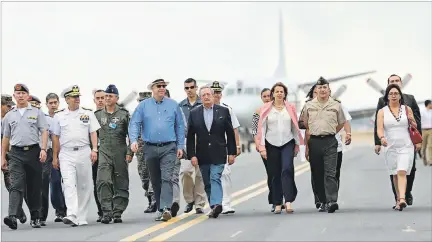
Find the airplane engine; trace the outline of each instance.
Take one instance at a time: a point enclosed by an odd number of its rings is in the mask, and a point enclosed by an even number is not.
[[[137,94],[137,92],[135,91],[133,91],[129,93],[122,101],[118,102],[118,105],[122,107],[124,107],[133,101],[134,101]]]

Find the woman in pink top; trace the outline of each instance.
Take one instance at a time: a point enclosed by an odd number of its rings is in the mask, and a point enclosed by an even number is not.
[[[299,150],[299,146],[304,144],[303,138],[299,129],[295,107],[286,101],[288,88],[283,84],[279,82],[271,88],[271,95],[272,101],[265,104],[260,110],[260,118],[258,123],[257,138],[259,142],[259,151],[262,157],[268,160],[267,164],[269,172],[272,176],[272,192],[275,209],[274,213],[280,214],[282,209],[282,194],[285,199],[285,208],[287,213],[292,213],[293,211],[291,204],[295,199],[297,195],[297,190],[294,178],[294,166],[293,161]]]

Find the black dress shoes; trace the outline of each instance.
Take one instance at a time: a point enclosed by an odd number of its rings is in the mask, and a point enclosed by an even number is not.
[[[176,217],[180,207],[179,208],[179,204],[176,202],[174,202],[171,207],[171,215],[172,217]]]
[[[335,202],[331,202],[327,204],[327,212],[330,213],[334,213],[339,208],[337,203]]]
[[[17,221],[15,216],[7,216],[4,218],[4,222],[10,229],[15,230],[17,229]]]
[[[30,224],[33,228],[41,228],[41,224],[39,219],[34,219],[36,220],[32,220],[31,219]]]
[[[406,195],[406,201],[407,205],[411,206],[413,203],[413,197],[411,193],[410,193]]]

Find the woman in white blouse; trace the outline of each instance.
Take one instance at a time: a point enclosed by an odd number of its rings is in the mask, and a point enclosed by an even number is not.
[[[258,123],[257,138],[259,142],[259,151],[262,157],[267,160],[268,170],[272,177],[272,190],[273,200],[275,207],[274,213],[280,214],[282,209],[282,198],[285,197],[285,208],[287,213],[293,213],[292,204],[296,198],[297,194],[297,190],[294,177],[294,166],[293,161],[299,150],[299,145],[305,144],[298,126],[298,118],[296,112],[295,107],[286,101],[287,93],[287,87],[278,81],[271,89],[271,95],[272,101],[267,103],[261,108],[259,121]]]

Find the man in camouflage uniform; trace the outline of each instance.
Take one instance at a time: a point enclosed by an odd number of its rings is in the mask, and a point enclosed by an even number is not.
[[[149,205],[145,211],[143,212],[146,213],[153,213],[157,211],[155,196],[150,180],[150,177],[148,168],[144,159],[143,148],[144,150],[144,142],[141,137],[141,134],[138,138],[138,150],[136,153],[137,158],[138,170],[139,175],[142,182],[142,186],[145,191],[145,195],[148,199],[149,203]],[[150,92],[140,92],[137,101],[140,102],[145,99],[152,97],[152,93]]]
[[[4,94],[2,94],[1,97],[1,120],[1,137],[3,140],[3,119],[7,112],[8,112],[14,108],[12,107],[16,105],[15,104],[12,99],[12,96]],[[5,186],[8,192],[10,189],[11,183],[9,170],[4,170],[2,169],[4,180]],[[19,215],[17,215],[18,220],[23,224],[27,221],[27,217],[26,217],[25,213],[22,208],[19,208]],[[24,195],[24,199],[27,205],[27,199]],[[9,158],[8,154],[6,154],[7,160],[9,160]]]

